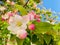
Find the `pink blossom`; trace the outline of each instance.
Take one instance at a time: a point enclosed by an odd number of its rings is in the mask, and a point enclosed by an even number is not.
[[[29,13],[28,14],[30,20],[34,20],[34,16],[37,15],[33,12],[35,11],[33,11]]]
[[[33,11],[32,10],[29,14],[28,12],[29,20],[35,20],[39,22],[40,22],[40,15],[38,15]]]
[[[34,30],[35,29],[35,25],[33,24],[31,24],[27,27],[31,30]]]

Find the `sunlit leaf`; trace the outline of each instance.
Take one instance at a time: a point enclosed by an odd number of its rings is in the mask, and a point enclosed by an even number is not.
[[[52,30],[53,25],[50,24],[46,22],[42,22],[38,23],[39,22],[34,22],[35,26],[36,26],[35,29],[35,33],[41,34],[39,33],[50,32],[48,31]]]

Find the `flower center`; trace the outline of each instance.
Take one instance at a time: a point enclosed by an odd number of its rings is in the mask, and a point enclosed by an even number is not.
[[[23,24],[19,21],[17,21],[16,24],[16,26],[21,26]]]

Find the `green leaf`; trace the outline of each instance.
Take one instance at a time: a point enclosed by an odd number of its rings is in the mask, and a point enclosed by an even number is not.
[[[37,35],[33,34],[35,35],[32,35],[32,42],[35,43],[38,41]]]
[[[57,24],[52,28],[55,30],[60,30],[60,23],[58,24]]]
[[[27,37],[24,41],[23,45],[31,45],[31,41],[30,38]]]
[[[46,34],[44,34],[44,39],[47,44],[48,45],[49,45],[49,44],[51,40],[51,36]]]
[[[15,4],[15,8],[20,11],[21,15],[26,15],[27,13],[26,9],[22,6],[17,4]]]
[[[52,30],[53,25],[49,23],[45,22],[38,22],[40,23],[36,22],[32,22],[34,23],[36,27],[35,26],[35,31],[34,32],[39,34],[41,33],[50,32],[48,31]]]
[[[37,41],[37,45],[44,45],[44,41],[43,36],[42,34],[37,34],[37,36],[39,39],[39,41]]]
[[[10,41],[11,39],[11,41],[16,39],[16,35],[11,34]]]

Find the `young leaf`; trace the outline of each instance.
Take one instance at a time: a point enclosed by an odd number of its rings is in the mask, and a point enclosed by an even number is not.
[[[21,15],[26,15],[27,13],[26,9],[22,6],[17,4],[15,4],[15,8],[20,11]]]

